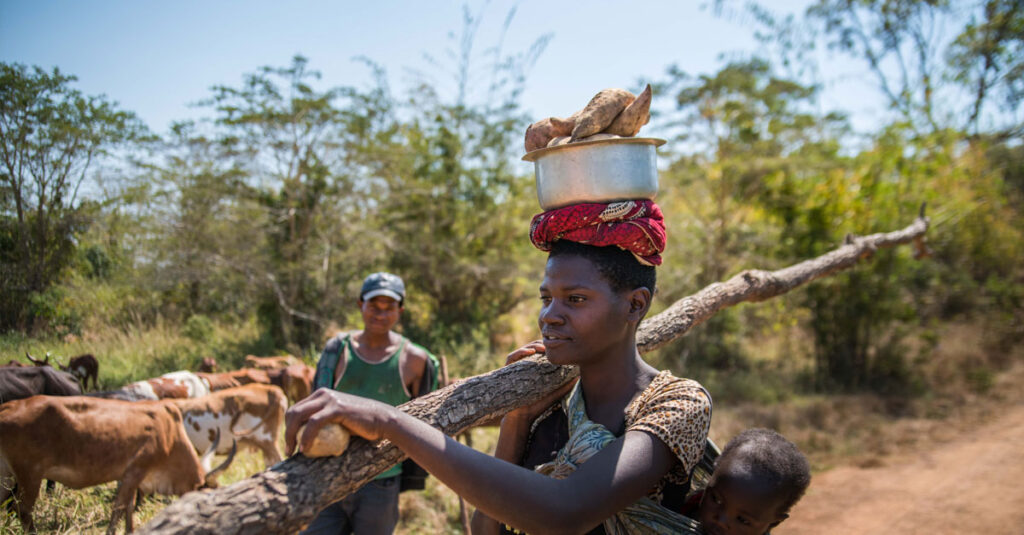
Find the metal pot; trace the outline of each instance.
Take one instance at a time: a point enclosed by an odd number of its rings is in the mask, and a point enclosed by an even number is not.
[[[650,138],[616,138],[573,143],[535,150],[526,154],[522,160],[534,162],[538,200],[545,211],[574,204],[598,202],[602,203],[635,199],[654,199],[658,191],[658,178],[656,162],[656,147],[664,144],[665,140]]]

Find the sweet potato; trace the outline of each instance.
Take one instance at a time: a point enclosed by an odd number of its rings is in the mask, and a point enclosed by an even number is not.
[[[562,145],[569,143],[570,136],[559,136],[552,139],[547,145],[547,147],[550,147]]]
[[[334,456],[341,455],[347,448],[350,438],[350,433],[343,427],[336,423],[328,423],[322,427],[314,438],[309,447],[302,450],[303,455],[313,458],[317,457]],[[304,424],[298,432],[298,437],[302,437],[306,427]]]
[[[575,141],[598,133],[606,129],[614,120],[629,104],[635,100],[635,96],[628,91],[621,89],[605,89],[596,94],[582,111],[572,130],[571,141]]]
[[[576,142],[581,142],[602,140],[611,139],[617,139],[623,137],[618,135],[603,132],[597,134],[576,140]]]
[[[602,131],[602,132],[625,137],[631,137],[636,135],[642,126],[648,123],[650,119],[650,108],[652,96],[651,86],[648,84],[642,93],[619,114],[613,121],[610,126]]]
[[[527,152],[548,146],[549,142],[556,137],[569,135],[573,129],[574,123],[555,117],[550,117],[534,123],[527,128],[525,140],[525,148]]]

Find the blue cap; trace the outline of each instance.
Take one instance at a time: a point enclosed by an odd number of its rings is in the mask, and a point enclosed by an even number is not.
[[[401,278],[390,273],[382,272],[378,272],[370,275],[364,280],[360,294],[360,300],[365,301],[372,299],[374,297],[383,295],[393,298],[401,303],[404,301],[405,291],[404,283]]]

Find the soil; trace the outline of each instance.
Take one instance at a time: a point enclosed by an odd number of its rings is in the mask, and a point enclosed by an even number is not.
[[[894,533],[907,534],[977,533],[994,534],[1024,534],[1024,403],[1009,404],[994,418],[951,440],[914,453],[887,457],[872,468],[845,466],[814,474],[809,491],[791,512],[791,517],[773,531],[773,535]]]

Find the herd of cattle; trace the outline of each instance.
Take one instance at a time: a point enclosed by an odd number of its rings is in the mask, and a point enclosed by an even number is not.
[[[291,356],[272,357],[247,356],[245,369],[216,373],[216,362],[205,358],[198,371],[177,371],[130,384],[115,390],[83,393],[90,379],[96,390],[99,362],[93,355],[81,355],[56,369],[49,365],[49,357],[41,361],[29,356],[29,366],[14,360],[0,368],[0,504],[13,505],[26,532],[34,530],[32,512],[43,478],[77,489],[115,481],[119,482],[107,534],[114,533],[122,515],[130,533],[137,495],[154,493],[180,495],[196,489],[216,486],[215,478],[230,465],[240,444],[261,451],[267,467],[282,460],[277,441],[289,400],[293,403],[310,395],[314,370]],[[229,455],[219,467],[211,468],[214,453]]]

